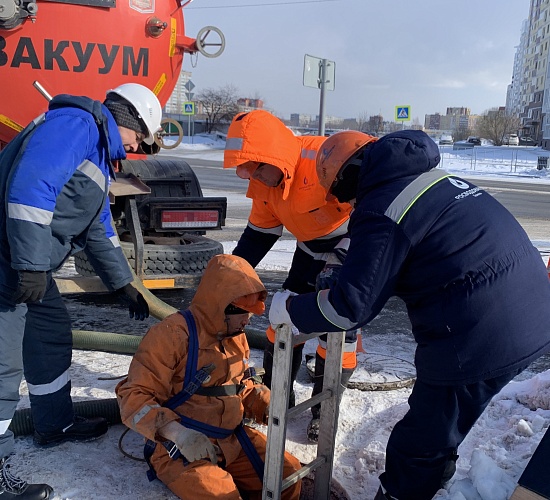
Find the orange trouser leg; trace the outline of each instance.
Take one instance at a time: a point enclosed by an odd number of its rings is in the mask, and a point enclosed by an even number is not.
[[[344,352],[342,358],[342,369],[354,370],[357,365],[357,355],[355,351],[353,352]],[[326,349],[320,346],[318,346],[316,350],[317,353],[321,358],[326,359]]]
[[[211,500],[214,498],[224,500],[239,500],[241,497],[237,487],[230,473],[207,460],[202,460],[194,462],[185,468],[182,459],[173,460],[168,458],[169,461],[164,462],[161,470],[157,471],[158,477],[168,488],[182,500]]]
[[[249,495],[250,500],[260,500],[262,496],[262,484],[244,451],[241,451],[237,459],[226,466],[226,470],[232,475],[233,479],[240,489]],[[248,427],[244,427],[246,431],[262,460],[265,460],[266,448],[266,436],[258,431]],[[284,458],[283,477],[285,478],[301,468],[301,466],[298,460],[287,452],[285,452]],[[298,482],[281,493],[281,500],[298,500],[300,495],[301,485],[301,481]]]

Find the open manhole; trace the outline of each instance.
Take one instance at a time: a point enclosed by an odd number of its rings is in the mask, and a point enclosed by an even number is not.
[[[300,496],[300,500],[317,500],[314,495],[314,477],[315,471],[306,476],[302,479],[302,483]],[[332,478],[331,483],[329,500],[351,500],[349,496],[345,490],[338,481]]]
[[[366,391],[379,391],[392,390],[412,386],[416,378],[416,370],[414,364],[406,360],[385,354],[357,352],[357,366],[349,382],[348,387],[354,389]],[[306,357],[306,365],[310,376],[313,381],[315,366],[315,355],[310,355]]]

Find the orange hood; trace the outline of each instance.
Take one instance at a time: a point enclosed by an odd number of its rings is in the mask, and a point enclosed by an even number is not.
[[[234,301],[240,307],[256,313],[263,312],[267,292],[263,284],[255,271],[246,260],[233,255],[221,254],[213,257],[209,262],[205,270],[190,307],[194,315],[199,317],[205,331],[218,332],[225,330],[225,308]]]
[[[255,110],[250,112],[238,114],[233,120],[229,128],[226,140],[226,147],[224,153],[224,168],[232,168],[249,161],[265,163],[278,167],[284,174],[284,182],[285,199],[295,174],[295,167],[299,163],[302,147],[300,139],[295,136],[291,130],[286,127],[282,121],[267,111],[261,110]],[[256,183],[261,184],[257,181],[251,179],[250,184]]]

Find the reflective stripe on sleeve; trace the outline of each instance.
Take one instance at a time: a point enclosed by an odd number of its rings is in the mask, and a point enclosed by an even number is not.
[[[160,408],[160,405],[156,404],[157,405],[146,405],[140,409],[140,411],[135,414],[132,420],[133,425],[136,426],[141,420],[143,418],[147,415],[149,411],[156,408]]]
[[[8,429],[10,424],[11,424],[12,419],[10,419],[8,420],[0,421],[0,436],[4,434],[5,434]]]
[[[56,392],[65,386],[70,380],[69,371],[67,370],[50,383],[34,385],[27,382],[28,389],[30,394],[39,396],[43,395],[52,394]]]
[[[120,246],[120,242],[118,236],[114,235],[114,236],[109,237],[109,239],[115,248],[121,247]]]
[[[225,150],[241,151],[243,146],[243,139],[241,138],[227,138],[226,141]]]
[[[308,240],[311,241],[328,240],[334,238],[338,236],[343,236],[348,233],[348,228],[349,218],[340,226],[330,233],[326,235],[321,237],[315,238],[315,240]],[[307,243],[298,241],[296,246],[316,260],[327,260],[329,256],[333,252],[326,252],[320,253],[312,251],[307,245]],[[349,243],[346,249],[349,247]]]
[[[251,224],[253,223],[248,222],[248,226],[252,229],[259,232],[267,234],[272,234],[280,237],[283,233],[283,225],[279,225],[272,228],[262,228],[258,226]]]
[[[332,252],[327,252],[319,253],[311,251],[303,242],[297,242],[296,246],[310,256],[315,260],[321,260],[326,261]]]
[[[402,191],[398,195],[386,210],[384,215],[388,217],[398,224],[399,224],[408,211],[417,200],[429,189],[435,184],[452,175],[440,170],[433,169],[420,175],[413,181]]]
[[[8,203],[8,218],[14,219],[46,225],[50,225],[53,218],[53,212],[35,207],[21,204]]]
[[[100,187],[103,192],[105,191],[105,181],[106,183],[105,177],[99,168],[93,163],[87,160],[81,164],[77,169],[77,170],[81,172],[89,178]]]
[[[305,159],[316,160],[317,150],[314,150],[303,148],[301,151],[301,158]]]
[[[353,323],[348,319],[337,314],[335,310],[328,300],[328,295],[330,290],[320,290],[317,296],[317,304],[321,313],[327,321],[336,326],[342,330],[350,330],[357,327],[357,323]]]
[[[339,226],[339,227],[327,234],[323,236],[316,238],[316,240],[320,240],[331,239],[337,236],[342,236],[346,234],[348,232],[349,218]]]
[[[343,352],[356,352],[357,348],[357,341],[349,343],[345,342],[344,345]],[[320,347],[326,350],[327,348],[327,342],[323,340],[319,337],[318,339],[318,343]],[[327,332],[328,335],[333,334],[338,332]]]

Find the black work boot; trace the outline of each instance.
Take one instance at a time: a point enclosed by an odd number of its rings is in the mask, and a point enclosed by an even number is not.
[[[320,420],[320,414],[321,404],[318,404],[311,407],[312,418],[307,428],[307,436],[309,441],[316,444],[318,441]],[[315,359],[314,385],[312,395],[312,397],[322,392],[323,388],[323,381],[325,366],[325,360],[316,352]],[[343,387],[347,388],[350,379],[354,372],[354,368],[350,369],[344,368],[343,367],[340,382]]]
[[[302,360],[302,355],[304,344],[299,344],[293,347],[293,353],[291,371],[291,379],[290,381],[291,391],[289,395],[289,403],[288,408],[291,408],[295,406],[295,396],[294,385]],[[265,385],[271,390],[274,349],[274,344],[268,341],[264,350],[263,367],[265,369],[265,373],[262,378]]]
[[[10,470],[9,458],[5,457],[0,460],[0,498],[3,500],[46,500],[50,498],[53,488],[46,484],[29,484],[23,480],[15,476]]]
[[[442,476],[441,483],[442,488],[454,475],[456,471],[456,463],[459,457],[456,450],[453,450],[447,461],[445,469]]]
[[[380,486],[375,497],[374,496],[374,500],[396,500],[395,498],[390,495],[386,491],[384,494],[384,492],[381,486]]]
[[[58,431],[48,432],[44,433],[34,432],[34,443],[39,446],[44,447],[51,447],[66,441],[89,441],[98,438],[106,433],[108,428],[108,424],[106,419],[102,417],[87,418],[80,416],[75,416],[72,424],[65,428]]]

